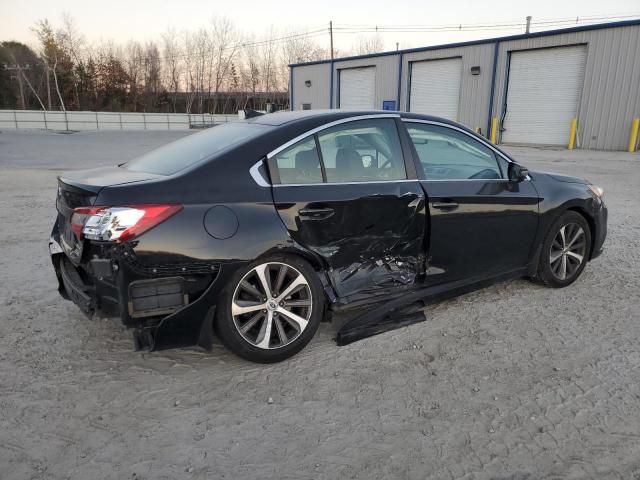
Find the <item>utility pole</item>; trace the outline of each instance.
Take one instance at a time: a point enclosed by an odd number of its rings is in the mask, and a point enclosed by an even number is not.
[[[400,50],[399,49],[399,42],[396,42],[396,51]]]
[[[329,22],[330,43],[330,52],[331,60],[335,59],[334,58],[333,36],[333,34],[332,21]]]
[[[532,17],[533,16],[527,16],[526,19],[526,27],[525,34],[529,34],[530,32],[530,25]]]

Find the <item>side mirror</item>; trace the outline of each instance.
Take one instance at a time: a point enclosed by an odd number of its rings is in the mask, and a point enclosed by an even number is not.
[[[529,172],[527,168],[516,163],[510,163],[508,169],[508,177],[509,181],[518,183],[524,181],[527,177]]]

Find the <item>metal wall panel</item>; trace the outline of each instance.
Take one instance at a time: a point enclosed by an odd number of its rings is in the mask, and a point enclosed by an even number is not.
[[[292,67],[293,77],[293,88],[290,87],[290,102],[293,93],[293,103],[291,106],[291,110],[302,110],[302,103],[310,103],[312,109],[325,109],[329,108],[330,90],[330,63]],[[312,86],[308,87],[304,83],[309,80]]]
[[[625,26],[596,30],[592,30],[510,41],[500,42],[493,115],[502,116],[505,97],[508,52],[512,51],[560,46],[587,44],[587,54],[584,86],[580,100],[578,116],[577,145],[580,148],[610,150],[623,150],[627,147],[632,118],[640,116],[640,26]]]

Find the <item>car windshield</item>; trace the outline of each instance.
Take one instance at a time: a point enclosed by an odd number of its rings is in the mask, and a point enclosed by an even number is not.
[[[213,158],[221,152],[264,133],[270,127],[242,122],[238,122],[216,126],[202,132],[193,134],[145,154],[122,165],[122,167],[130,170],[162,175],[172,175],[188,167]]]

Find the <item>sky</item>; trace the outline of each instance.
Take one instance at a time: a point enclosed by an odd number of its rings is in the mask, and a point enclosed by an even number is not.
[[[271,25],[281,32],[300,32],[327,29],[331,19],[336,27],[334,38],[335,49],[347,51],[359,37],[366,37],[372,33],[349,33],[344,29],[358,30],[360,25],[398,26],[417,25],[421,26],[464,25],[489,25],[522,22],[528,14],[533,17],[532,31],[548,29],[535,22],[589,16],[608,17],[631,16],[640,19],[640,2],[636,0],[583,0],[579,1],[553,0],[520,1],[514,0],[472,1],[390,0],[321,0],[317,2],[297,0],[266,1],[240,0],[229,1],[209,0],[182,0],[174,2],[161,2],[157,0],[110,0],[103,2],[91,0],[0,0],[0,40],[18,40],[34,46],[35,38],[30,28],[38,19],[47,18],[55,25],[60,23],[64,12],[73,17],[80,32],[90,43],[110,40],[123,44],[130,40],[160,40],[161,33],[172,27],[179,31],[196,29],[207,24],[212,17],[225,17],[233,21],[240,30],[260,37],[266,35]],[[400,49],[523,33],[521,25],[496,29],[481,29],[475,26],[471,31],[387,32],[380,34],[386,50],[394,50],[398,42]],[[328,31],[320,31],[314,37],[322,46],[327,46],[329,41]]]

